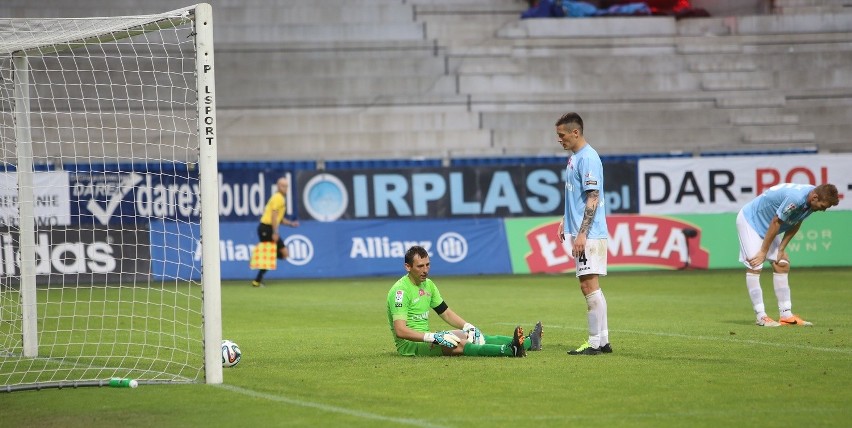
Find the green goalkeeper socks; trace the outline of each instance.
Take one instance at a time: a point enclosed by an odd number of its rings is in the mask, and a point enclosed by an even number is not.
[[[483,335],[486,344],[505,345],[511,345],[513,338],[508,336],[490,335]],[[526,336],[523,345],[526,351],[531,348],[531,339]]]
[[[469,343],[464,346],[463,355],[468,356],[512,356],[512,350],[510,346],[507,346],[495,344],[490,344],[478,345]]]
[[[510,345],[512,344],[512,337],[506,336],[495,336],[483,335],[486,343],[483,345],[478,345],[471,343],[467,343],[463,350],[463,355],[470,356],[512,356],[512,349]],[[526,350],[529,350],[531,346],[531,341],[528,336],[524,341],[523,345]]]

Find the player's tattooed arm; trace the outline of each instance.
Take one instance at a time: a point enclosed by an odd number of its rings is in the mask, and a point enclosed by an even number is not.
[[[587,236],[596,213],[599,201],[599,190],[592,190],[587,193],[587,201],[582,222],[579,229],[579,232]]]

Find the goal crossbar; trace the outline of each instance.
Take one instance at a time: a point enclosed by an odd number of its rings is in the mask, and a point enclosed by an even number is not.
[[[0,41],[0,54],[27,55],[44,55],[72,49],[91,44],[100,44],[132,37],[147,33],[176,27],[185,24],[193,18],[195,6],[159,14],[139,16],[108,17],[102,18],[72,18],[79,28],[73,31],[59,34],[50,31],[55,19],[28,19],[26,27],[17,26],[15,22],[24,20],[9,20],[0,27],[0,31],[17,31],[28,35],[19,38],[13,43]],[[107,20],[121,20],[112,24],[103,24]]]

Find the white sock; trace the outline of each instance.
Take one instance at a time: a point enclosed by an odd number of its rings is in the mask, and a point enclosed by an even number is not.
[[[601,343],[600,328],[600,312],[602,307],[601,298],[601,290],[597,290],[585,296],[587,303],[587,313],[589,332],[589,337],[588,341],[590,346],[594,348],[599,348]]]
[[[605,345],[609,343],[608,330],[608,318],[607,320],[608,309],[606,299],[601,289],[600,292],[601,305],[600,333],[600,344],[601,346]]]
[[[788,273],[773,273],[773,283],[776,296],[778,301],[779,312],[781,318],[787,318],[792,316],[791,293],[788,280]]]
[[[766,315],[760,283],[760,274],[756,274],[748,272],[746,274],[746,282],[747,288],[753,307],[757,319],[759,319]]]

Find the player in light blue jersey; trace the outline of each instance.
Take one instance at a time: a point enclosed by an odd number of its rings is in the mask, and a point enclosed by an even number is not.
[[[558,228],[558,238],[564,243],[566,230],[571,238],[571,253],[576,262],[576,276],[579,280],[581,290],[587,302],[588,340],[576,349],[568,351],[569,355],[593,355],[612,352],[608,334],[607,303],[599,284],[599,276],[607,275],[608,232],[603,205],[602,193],[604,188],[602,162],[597,152],[586,141],[583,134],[583,119],[574,112],[563,115],[556,123],[556,131],[558,139],[564,150],[571,152],[566,169],[565,198],[565,208],[563,217]]]
[[[803,221],[814,211],[824,211],[830,207],[838,205],[839,199],[837,188],[831,184],[824,184],[817,186],[801,184],[783,183],[772,187],[744,206],[738,214],[736,222],[740,245],[740,253],[739,260],[747,267],[746,284],[754,308],[757,326],[774,327],[785,325],[798,325],[809,326],[813,324],[793,314],[788,276],[790,268],[789,258],[785,250],[787,245],[798,231]],[[766,314],[760,282],[760,274],[765,260],[770,260],[773,270],[773,283],[779,309],[779,321],[775,321]]]

